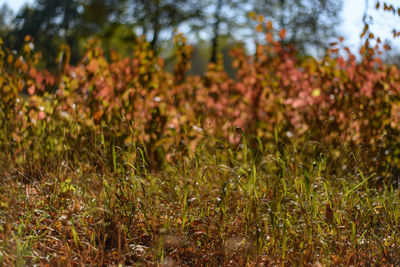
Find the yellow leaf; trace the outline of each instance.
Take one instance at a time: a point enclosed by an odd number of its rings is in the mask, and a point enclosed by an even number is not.
[[[250,18],[255,20],[256,16],[256,13],[254,12],[249,12],[248,14]]]
[[[312,96],[317,97],[321,95],[321,92],[319,88],[317,88],[312,91]]]

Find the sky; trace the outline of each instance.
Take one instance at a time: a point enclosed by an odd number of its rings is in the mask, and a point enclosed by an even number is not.
[[[344,3],[341,15],[343,21],[338,30],[345,39],[344,44],[348,46],[354,52],[359,47],[360,43],[359,37],[363,27],[362,21],[365,5],[365,0],[343,0]],[[370,10],[369,15],[373,15],[374,20],[370,30],[380,36],[382,40],[388,39],[392,40],[391,30],[396,27],[400,30],[400,17],[392,15],[388,13],[379,12],[375,11],[375,0],[369,0],[370,4],[369,9]],[[30,4],[34,2],[34,0],[0,0],[0,6],[6,3],[15,11],[16,11],[26,3]],[[398,38],[391,44],[400,50],[400,38]],[[394,4],[394,6],[399,6],[399,0],[386,0],[386,2]]]
[[[360,38],[359,38],[364,26],[362,22],[365,6],[365,0],[343,0],[344,5],[342,10],[341,17],[343,22],[338,31],[342,34],[345,39],[345,44],[349,46],[352,50],[357,49],[360,45]],[[378,10],[375,9],[376,0],[369,0],[368,15],[373,17],[372,25],[370,24],[372,32],[377,35],[383,40],[392,40],[393,49],[394,48],[400,49],[400,38],[398,38],[393,41],[393,35],[392,30],[395,28],[400,31],[400,16],[396,16],[391,13],[383,12],[382,9]],[[400,7],[400,0],[386,0],[385,2],[391,4],[395,7]]]
[[[31,0],[0,0],[0,6],[1,6],[5,3],[7,3],[8,6],[15,11],[16,11],[26,3],[32,3],[35,1]]]

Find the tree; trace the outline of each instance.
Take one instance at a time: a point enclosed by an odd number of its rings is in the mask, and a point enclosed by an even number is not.
[[[78,0],[37,0],[34,6],[26,6],[20,10],[15,18],[16,29],[12,32],[11,45],[17,49],[22,47],[26,35],[30,35],[33,39],[36,46],[40,47],[41,52],[46,55],[45,61],[47,66],[53,66],[56,58],[59,46],[64,43],[69,45],[71,49],[71,60],[75,62],[79,59],[79,38],[77,38],[77,27],[80,23],[80,15],[78,11],[79,4]]]
[[[272,21],[280,29],[285,28],[287,33],[287,41],[295,46],[301,51],[323,50],[324,51],[328,44],[327,40],[336,36],[335,28],[339,23],[339,15],[342,5],[342,0],[255,0],[253,4],[255,12],[259,14],[264,15],[267,19]]]
[[[221,12],[223,1],[224,0],[218,0],[217,4],[215,8],[214,18],[215,20],[213,28],[212,50],[210,61],[214,63],[217,61],[217,55],[218,43],[220,27],[221,20],[222,22]]]
[[[81,17],[84,24],[80,25],[83,29],[84,34],[89,35],[97,34],[114,25],[122,23],[121,19],[125,12],[127,7],[127,0],[81,0],[81,6],[83,10]]]
[[[13,16],[13,12],[7,4],[8,3],[5,3],[1,6],[0,11],[0,29],[1,29],[0,33],[2,36],[11,30],[12,30],[12,25],[11,27]]]
[[[109,50],[110,43],[116,44],[115,34],[122,34],[124,39],[131,41],[135,39],[133,32],[130,32],[121,26],[120,18],[125,10],[125,6],[126,0],[36,0],[33,6],[26,6],[20,10],[15,18],[15,30],[12,30],[9,44],[19,50],[22,46],[26,35],[32,36],[36,47],[46,56],[44,59],[46,67],[54,67],[59,48],[61,44],[67,44],[71,50],[71,63],[77,63],[81,58],[84,47],[82,46],[89,38],[97,36],[103,39],[107,50]],[[119,43],[116,47],[120,48]]]
[[[132,55],[132,45],[137,38],[133,28],[128,22],[127,18],[128,0],[81,0],[82,11],[81,16],[81,20],[82,22],[78,30],[80,36],[85,36],[85,39],[92,37],[99,38],[106,53],[108,55],[111,50],[115,51],[124,56]]]
[[[217,0],[207,3],[212,6],[213,6],[214,10],[211,21],[213,21],[212,24],[211,50],[210,61],[214,63],[217,61],[217,54],[220,49],[219,45],[221,36],[228,38],[232,36],[232,32],[241,28],[247,24],[245,19],[247,11],[250,11],[252,7],[249,0],[242,1],[236,0]]]
[[[184,24],[194,29],[201,24],[204,17],[204,5],[203,1],[187,0],[128,0],[128,7],[127,12],[131,17],[132,25],[139,30],[139,32],[148,37],[152,50],[158,52],[161,34],[170,33],[175,29]]]

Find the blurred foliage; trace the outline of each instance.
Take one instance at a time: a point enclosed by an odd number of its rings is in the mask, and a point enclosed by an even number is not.
[[[280,27],[287,27],[289,37],[286,41],[295,44],[303,54],[308,47],[319,48],[326,48],[321,40],[335,36],[332,25],[337,23],[338,13],[341,7],[340,2],[322,1],[289,1],[261,2],[257,0],[238,1],[234,0],[210,0],[204,1],[182,0],[176,1],[108,0],[104,1],[94,0],[37,0],[31,5],[26,5],[13,16],[6,4],[0,13],[0,21],[5,27],[1,27],[0,36],[10,49],[20,50],[23,46],[25,36],[30,35],[34,41],[37,51],[41,51],[46,56],[41,58],[41,66],[50,69],[56,69],[55,61],[59,47],[65,44],[70,47],[71,57],[71,63],[76,64],[83,55],[90,38],[101,38],[104,51],[117,50],[125,56],[131,54],[134,41],[143,34],[156,55],[163,54],[167,44],[176,29],[191,34],[190,39],[192,43],[207,39],[211,48],[206,59],[216,64],[218,54],[223,48],[226,38],[236,40],[249,34],[247,30],[252,23],[248,15],[250,11],[256,11],[264,15],[267,19],[278,22]]]
[[[285,42],[295,45],[297,49],[303,52],[310,51],[324,52],[328,47],[329,39],[337,36],[337,27],[340,23],[340,13],[343,1],[331,0],[317,0],[313,1],[303,0],[255,0],[254,12],[263,16],[270,20],[280,29],[286,29],[287,33],[287,38]]]
[[[203,76],[186,76],[191,68],[193,49],[181,33],[174,37],[176,59],[171,74],[164,71],[165,60],[156,56],[149,42],[140,37],[135,41],[132,57],[124,57],[113,49],[107,55],[101,47],[101,42],[93,40],[88,44],[88,50],[76,66],[71,65],[69,46],[64,47],[58,54],[59,71],[55,74],[39,68],[40,54],[33,51],[32,40],[27,36],[20,57],[4,47],[2,54],[2,121],[8,126],[14,141],[2,142],[12,147],[11,151],[25,151],[31,143],[27,129],[33,129],[45,121],[47,130],[63,127],[58,121],[76,120],[84,129],[88,127],[108,138],[120,147],[139,146],[145,153],[146,162],[156,167],[194,153],[197,145],[204,137],[211,136],[225,140],[232,145],[237,145],[241,138],[237,128],[249,136],[249,144],[256,146],[258,139],[264,142],[272,142],[278,138],[295,138],[302,142],[309,140],[320,142],[325,149],[336,150],[341,146],[354,147],[363,146],[368,148],[369,154],[365,156],[365,164],[383,170],[389,166],[395,167],[399,160],[399,72],[395,66],[385,65],[379,58],[380,46],[370,47],[372,35],[361,49],[362,60],[358,61],[349,49],[336,42],[332,44],[325,57],[320,60],[309,57],[298,58],[295,48],[284,43],[286,31],[274,31],[271,22],[262,23],[266,28],[266,44],[258,44],[254,55],[248,56],[241,45],[235,46],[230,52],[236,72],[236,78],[230,78],[220,57],[216,64],[210,64]],[[71,133],[65,146],[75,147],[82,136]],[[20,95],[21,90],[31,95],[26,101]],[[339,54],[340,50],[347,54],[346,58]],[[56,137],[48,133],[50,139]],[[65,135],[70,132],[63,130]]]
[[[396,46],[398,39],[400,36],[400,28],[395,26],[391,29],[393,39],[385,39],[381,35],[381,33],[372,31],[371,27],[374,23],[374,18],[370,15],[370,2],[366,0],[364,13],[363,20],[364,27],[360,36],[361,40],[363,38],[368,45],[370,39],[375,39],[376,43],[380,44],[384,39],[384,44],[385,50],[381,52],[381,56],[385,63],[390,64],[395,64],[398,68],[400,65],[400,53],[399,48],[400,47]],[[376,1],[375,3],[374,10],[378,12],[382,15],[387,19],[400,18],[400,6],[396,6],[386,1]]]
[[[303,55],[290,43],[290,30],[277,29],[261,15],[251,14],[257,21],[256,31],[264,36],[251,55],[245,51],[244,44],[218,32],[218,46],[221,53],[212,64],[206,63],[214,45],[204,42],[193,48],[183,33],[174,32],[167,62],[158,53],[148,36],[138,36],[134,25],[115,21],[114,9],[105,7],[98,17],[85,13],[92,24],[81,28],[73,25],[84,25],[85,7],[102,6],[103,2],[56,2],[64,5],[55,13],[76,16],[65,24],[55,15],[52,22],[39,20],[41,14],[54,3],[39,1],[40,9],[24,8],[29,20],[18,20],[26,27],[32,27],[33,34],[25,36],[18,50],[0,42],[0,265],[11,266],[40,265],[62,266],[149,265],[229,266],[300,265],[399,265],[399,247],[400,81],[399,67],[383,62],[379,57],[388,47],[367,29],[362,35],[365,41],[357,56],[343,45],[343,38],[331,43],[322,58]],[[191,58],[201,58],[204,75],[188,75],[198,61]],[[69,13],[70,7],[77,4],[77,13]],[[230,59],[234,69],[227,69]],[[92,34],[101,38],[86,39]]]
[[[183,23],[192,28],[200,27],[204,16],[203,12],[205,5],[203,1],[183,0],[165,0],[161,1],[157,0],[150,0],[146,1],[140,0],[127,0],[130,4],[128,8],[128,13],[131,17],[127,20],[131,20],[133,25],[140,30],[141,34],[149,37],[150,45],[153,51],[158,52],[159,47],[158,47],[161,36],[160,35],[166,31],[172,31]]]
[[[380,55],[386,47],[370,34],[366,35],[357,60],[341,39],[331,43],[324,57],[298,56],[298,51],[286,41],[287,30],[274,28],[272,23],[257,15],[257,31],[264,36],[264,41],[257,43],[254,54],[249,55],[239,41],[229,50],[235,77],[231,78],[220,55],[214,63],[208,64],[203,75],[188,75],[196,52],[182,33],[174,32],[171,71],[165,71],[166,61],[157,55],[146,36],[137,37],[125,24],[110,24],[133,43],[125,51],[117,36],[100,31],[107,38],[87,40],[82,57],[74,65],[71,47],[63,43],[55,53],[57,70],[49,71],[42,65],[44,54],[39,52],[32,37],[26,35],[20,50],[14,51],[1,42],[0,57],[0,221],[0,263],[8,266],[41,264],[58,266],[93,265],[155,265],[159,264],[204,266],[247,265],[346,265],[399,264],[399,207],[400,119],[400,73],[398,67],[381,62]],[[207,57],[211,46],[204,45],[199,48]],[[227,38],[226,45],[220,41],[220,48],[225,49],[231,41]]]
[[[3,34],[7,34],[11,29],[12,31],[11,23],[14,15],[13,12],[5,2],[0,8],[0,26],[2,33]]]

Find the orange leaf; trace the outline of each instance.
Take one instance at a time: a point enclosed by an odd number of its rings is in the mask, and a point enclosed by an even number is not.
[[[37,73],[37,70],[36,69],[32,67],[29,72],[29,74],[32,78],[36,77]]]
[[[93,73],[94,73],[98,70],[99,66],[99,64],[96,59],[92,59],[94,60],[91,60],[89,64],[87,66],[87,70],[88,70]]]
[[[11,64],[13,60],[13,55],[12,54],[8,54],[7,61],[10,65]]]
[[[271,21],[268,21],[266,24],[267,30],[273,30],[273,26]]]
[[[286,35],[286,30],[285,29],[281,29],[283,30],[279,31],[279,35],[280,39],[284,39]]]
[[[28,88],[28,92],[31,96],[32,95],[35,93],[35,85],[34,84],[32,85]]]
[[[99,121],[103,114],[103,112],[104,111],[100,110],[96,112],[95,112],[93,116],[94,118],[94,120]]]
[[[360,54],[364,54],[366,50],[366,48],[364,44],[360,49]]]
[[[271,33],[267,33],[266,35],[266,39],[268,43],[272,44],[274,40],[273,39],[273,34]]]
[[[365,35],[369,28],[369,26],[367,23],[364,27],[363,31],[360,36],[361,39],[364,35]]]

